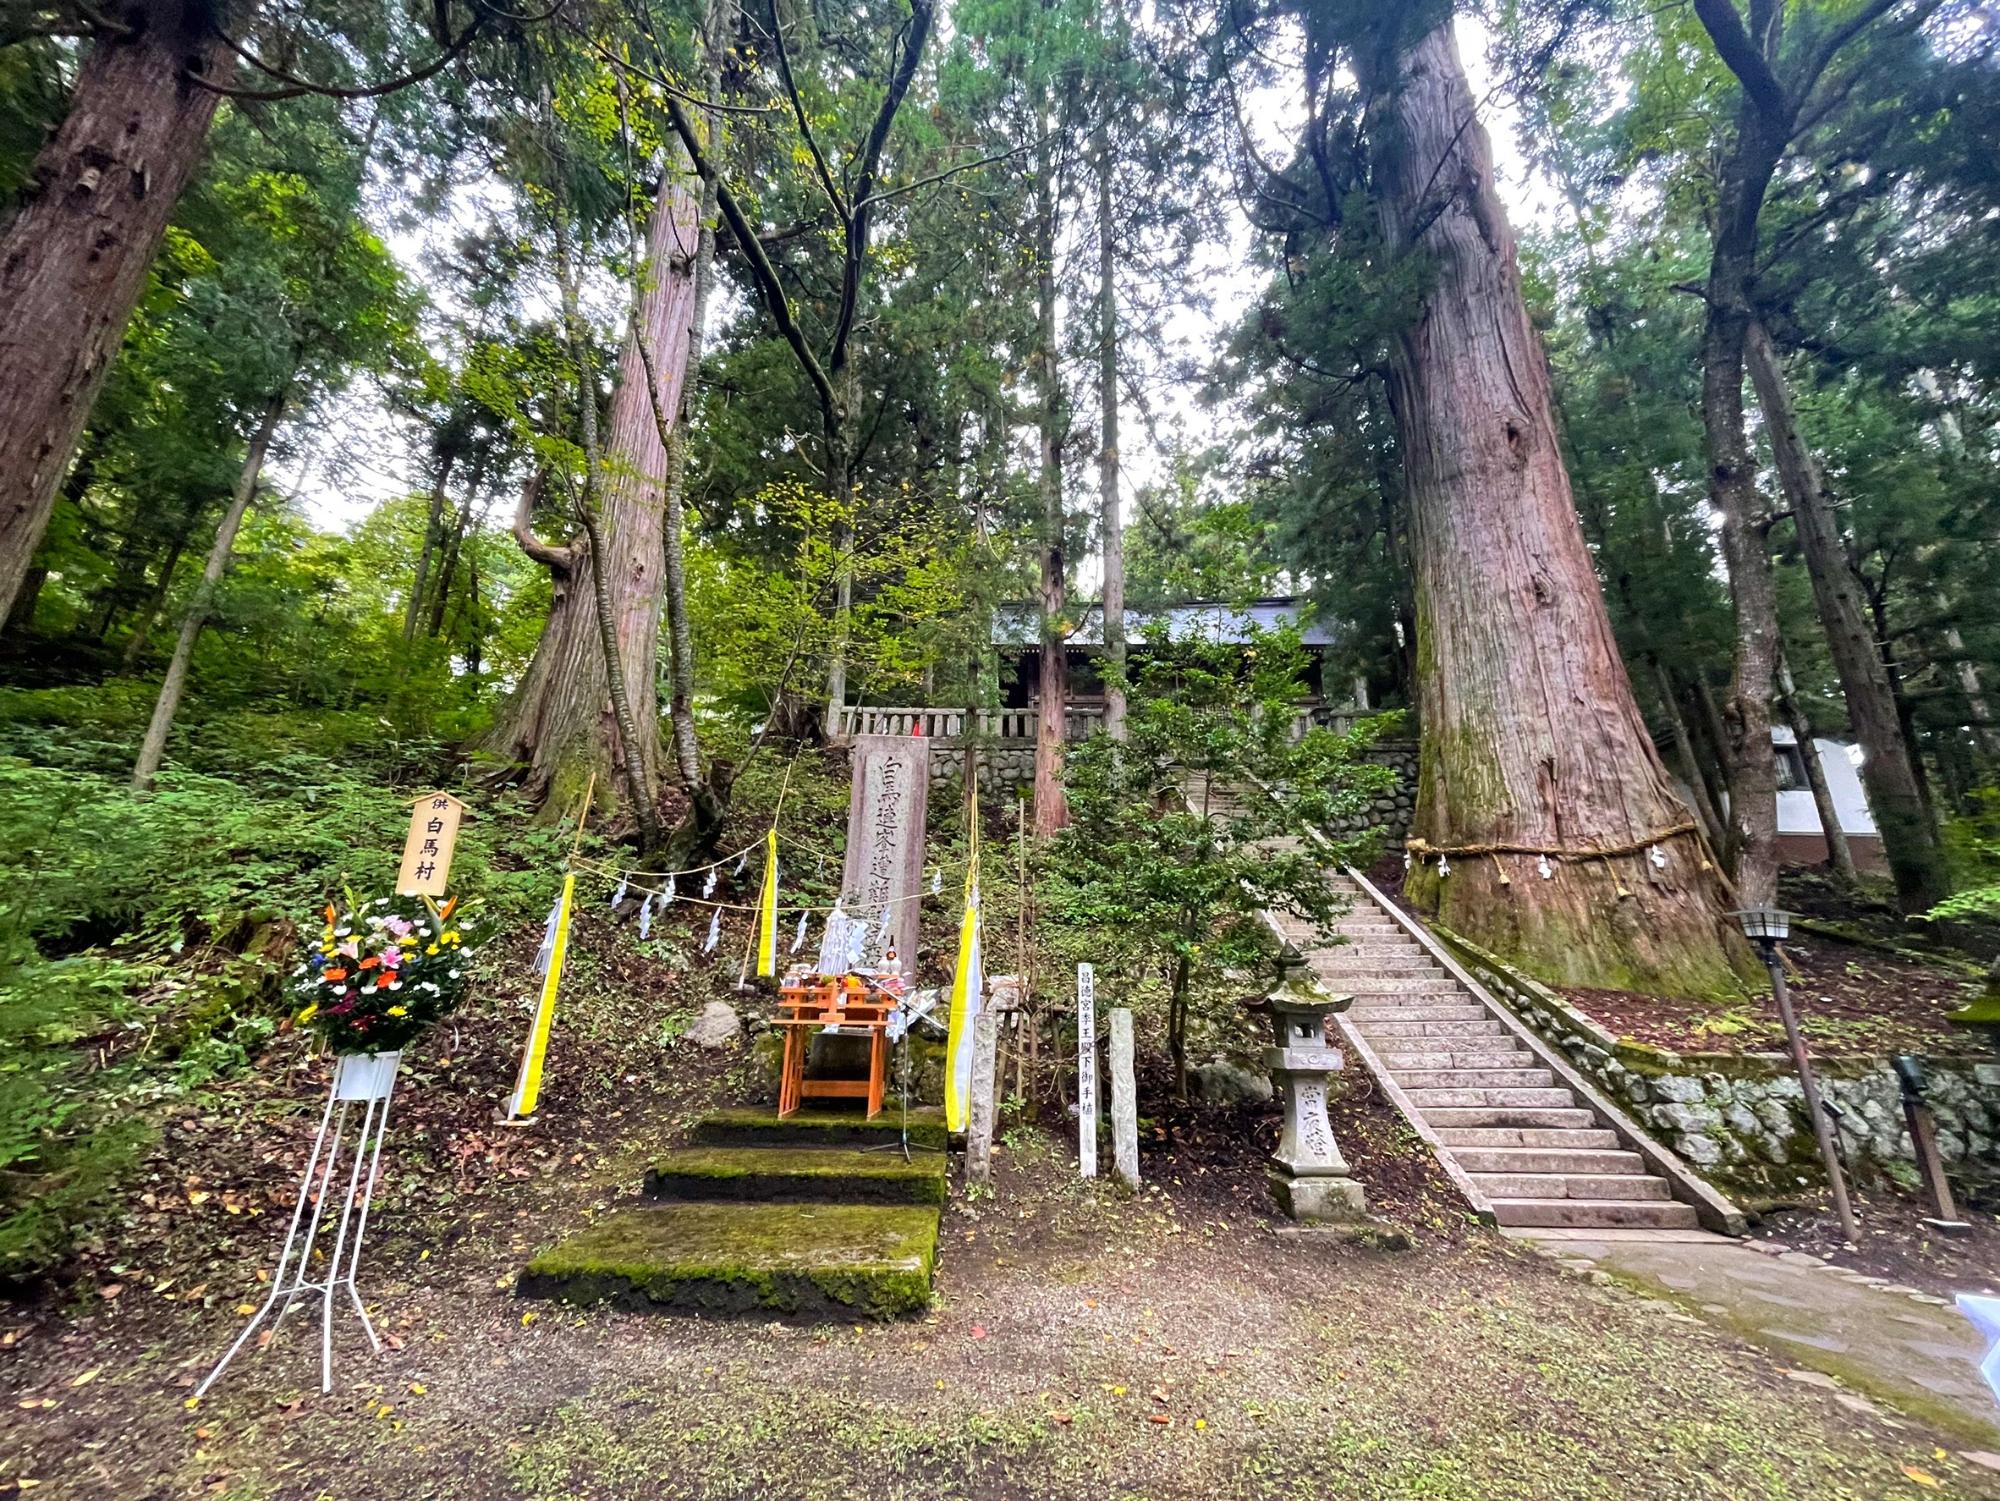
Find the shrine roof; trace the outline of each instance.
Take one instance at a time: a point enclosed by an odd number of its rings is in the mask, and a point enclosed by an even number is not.
[[[1298,596],[1278,596],[1240,602],[1192,601],[1152,610],[1128,609],[1125,614],[1126,639],[1135,644],[1163,631],[1168,641],[1203,640],[1222,643],[1248,642],[1253,632],[1267,632],[1297,622],[1305,606]],[[997,606],[990,642],[1001,647],[1031,648],[1039,646],[1038,608],[1033,603],[1017,602]],[[1065,642],[1071,649],[1103,646],[1102,605],[1093,602],[1085,607]],[[1300,628],[1300,642],[1309,648],[1333,645],[1336,633],[1325,623],[1309,620]]]

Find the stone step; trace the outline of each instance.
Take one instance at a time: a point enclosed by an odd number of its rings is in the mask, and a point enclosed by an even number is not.
[[[1418,948],[1388,952],[1360,952],[1345,946],[1316,950],[1311,959],[1312,966],[1323,974],[1335,973],[1380,971],[1437,970],[1436,961]]]
[[[1366,997],[1439,996],[1462,994],[1458,982],[1445,975],[1406,977],[1402,976],[1384,977],[1380,975],[1323,978],[1329,989],[1339,993],[1353,994],[1357,999]]]
[[[1344,936],[1383,939],[1392,938],[1421,947],[1408,931],[1390,920],[1356,916],[1349,916],[1336,920],[1331,930]],[[1300,928],[1296,936],[1309,938],[1313,930]]]
[[[1474,1021],[1488,1018],[1485,1008],[1473,1002],[1422,996],[1416,996],[1401,1002],[1376,1000],[1357,1001],[1348,1013],[1358,1024],[1385,1021],[1427,1020],[1432,1021]]]
[[[1639,1153],[1625,1150],[1507,1145],[1493,1146],[1449,1145],[1456,1163],[1470,1174],[1558,1174],[1643,1175],[1647,1172]]]
[[[1548,1088],[1554,1081],[1553,1072],[1546,1067],[1422,1070],[1405,1072],[1393,1070],[1397,1082],[1406,1092],[1437,1089],[1486,1089]]]
[[[1386,1017],[1382,1019],[1354,1020],[1354,1024],[1363,1037],[1373,1043],[1376,1039],[1421,1038],[1455,1039],[1498,1038],[1505,1036],[1505,1028],[1499,1020],[1488,1017],[1480,1020],[1438,1021]]]
[[[1596,1119],[1590,1110],[1577,1107],[1516,1107],[1489,1105],[1456,1107],[1436,1106],[1419,1110],[1426,1123],[1441,1132],[1453,1128],[1559,1130],[1592,1128]]]
[[[1437,1129],[1436,1133],[1442,1143],[1452,1148],[1518,1148],[1592,1150],[1617,1148],[1619,1139],[1614,1131],[1592,1127],[1572,1128],[1545,1128],[1506,1126],[1449,1126]]]
[[[534,1258],[516,1279],[519,1295],[639,1308],[680,1308],[716,1313],[777,1313],[831,1316],[848,1322],[857,1316],[888,1318],[923,1311],[929,1304],[939,1219],[935,1206],[685,1202],[617,1210]]]
[[[648,1197],[669,1200],[753,1200],[789,1203],[801,1202],[943,1204],[947,1196],[946,1155],[942,1150],[914,1148],[907,1162],[900,1151],[813,1146],[695,1146],[668,1151],[647,1171],[644,1190]]]
[[[826,1108],[803,1110],[781,1120],[772,1108],[743,1108],[718,1111],[700,1120],[694,1128],[693,1141],[706,1146],[815,1146],[832,1147],[893,1146],[899,1142],[904,1116],[893,1104],[870,1121],[857,1109]],[[941,1150],[946,1146],[946,1130],[941,1108],[920,1106],[907,1112],[910,1144]]]
[[[1425,1044],[1423,1050],[1377,1049],[1377,1056],[1386,1067],[1399,1075],[1406,1070],[1483,1069],[1525,1067],[1535,1064],[1535,1055],[1525,1048],[1517,1047],[1510,1049],[1500,1046],[1477,1052],[1442,1051]]]
[[[1664,1179],[1641,1175],[1506,1173],[1472,1173],[1473,1182],[1492,1200],[1544,1200],[1567,1199],[1597,1201],[1663,1201],[1672,1198]]]
[[[1483,1088],[1432,1087],[1404,1090],[1413,1105],[1427,1114],[1432,1108],[1513,1107],[1541,1107],[1560,1108],[1572,1105],[1574,1097],[1569,1089],[1560,1087]]]
[[[1699,1222],[1694,1206],[1676,1202],[1591,1201],[1566,1199],[1495,1200],[1492,1205],[1498,1224],[1509,1227],[1574,1228],[1641,1228],[1680,1229],[1696,1228]]]

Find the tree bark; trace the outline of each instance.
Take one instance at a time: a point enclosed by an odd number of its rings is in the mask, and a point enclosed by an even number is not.
[[[1778,664],[1779,703],[1793,732],[1827,848],[1830,867],[1837,877],[1851,885],[1858,879],[1851,850],[1827,781],[1812,722],[1799,698],[1788,663],[1781,653]]]
[[[207,558],[201,580],[184,619],[132,772],[130,789],[138,794],[149,789],[163,759],[166,742],[182,698],[195,644],[210,615],[240,527],[255,496],[262,468],[288,399],[289,389],[275,394],[266,405],[252,437],[229,506],[219,524]]]
[[[1105,668],[1105,730],[1115,741],[1126,738],[1126,644],[1124,614],[1125,587],[1120,492],[1118,349],[1113,184],[1116,161],[1106,124],[1100,122],[1097,133],[1097,161],[1099,228],[1099,288],[1100,312],[1099,388],[1101,427],[1099,462],[1100,528],[1102,535],[1102,627]]]
[[[216,7],[197,0],[129,0],[107,8],[127,32],[93,42],[79,74],[67,114],[30,169],[20,205],[0,229],[0,457],[0,618],[8,614],[48,522],[58,487],[77,447],[173,211],[201,156],[219,96],[184,77],[188,69],[218,80],[230,72],[230,56],[209,18]]]
[[[622,351],[606,426],[606,451],[618,457],[606,469],[594,509],[603,546],[552,547],[535,539],[524,518],[533,498],[529,496],[513,531],[523,550],[556,571],[556,597],[534,657],[485,746],[525,768],[523,786],[530,797],[561,807],[572,806],[593,772],[604,792],[623,784],[642,833],[658,820],[654,796],[661,777],[657,669],[662,603],[664,524],[657,491],[665,471],[665,445],[653,412],[643,353],[629,336]],[[646,327],[659,335],[676,328],[684,347],[689,286],[663,279],[647,293]],[[647,239],[690,232],[691,213],[682,197],[662,193]],[[606,636],[619,665],[616,689],[606,672]],[[593,600],[605,596],[603,630]]]
[[[1388,245],[1426,256],[1431,274],[1424,306],[1391,348],[1389,390],[1404,457],[1416,591],[1422,749],[1415,831],[1421,852],[1446,851],[1451,874],[1424,860],[1404,888],[1449,927],[1552,981],[1683,994],[1733,992],[1751,964],[1689,817],[1646,731],[1619,655],[1560,457],[1545,357],[1526,314],[1512,233],[1495,192],[1491,154],[1447,21],[1400,56],[1395,78],[1361,80],[1374,99],[1367,120],[1377,208]],[[1552,879],[1540,879],[1536,854],[1490,852],[1495,844],[1555,851]],[[1653,846],[1668,858],[1661,869],[1647,857]]]
[[[1040,457],[1039,705],[1033,790],[1035,833],[1047,838],[1069,823],[1063,780],[1068,689],[1063,618],[1066,601],[1065,523],[1062,465],[1062,398],[1057,349],[1057,300],[1055,276],[1055,205],[1050,154],[1043,150],[1036,175],[1034,235],[1037,266],[1037,362]]]
[[[1763,323],[1753,317],[1746,332],[1746,355],[1783,489],[1796,526],[1819,617],[1847,706],[1848,717],[1863,754],[1860,772],[1901,906],[1907,912],[1925,912],[1950,894],[1951,885],[1943,854],[1900,728],[1888,670],[1874,632],[1862,583],[1854,568],[1820,466],[1804,440],[1784,374]]]

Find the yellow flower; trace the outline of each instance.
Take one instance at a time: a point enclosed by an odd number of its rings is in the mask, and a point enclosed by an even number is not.
[[[318,1011],[317,1002],[309,1005],[297,1015],[296,1020],[300,1025],[309,1021]]]
[[[427,947],[425,951],[427,955],[436,956],[440,951],[438,945],[435,942]]]
[[[447,943],[455,945],[460,942],[460,935],[457,930],[448,930],[442,936],[441,941]]]
[[[417,940],[412,937],[406,936],[399,939],[399,945],[404,948],[414,948]]]
[[[402,1006],[393,1006],[387,1010],[387,1015],[394,1017],[406,1016],[408,1014],[406,1008]]]

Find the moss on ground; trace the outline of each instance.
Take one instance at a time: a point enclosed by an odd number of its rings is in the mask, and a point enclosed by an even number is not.
[[[899,1107],[890,1106],[871,1120],[854,1111],[803,1110],[781,1120],[774,1109],[750,1107],[713,1112],[696,1124],[695,1139],[708,1145],[769,1145],[814,1144],[840,1146],[884,1144],[898,1140],[906,1122]],[[914,1107],[908,1112],[907,1127],[911,1145],[943,1150],[948,1140],[941,1110],[934,1107]]]

